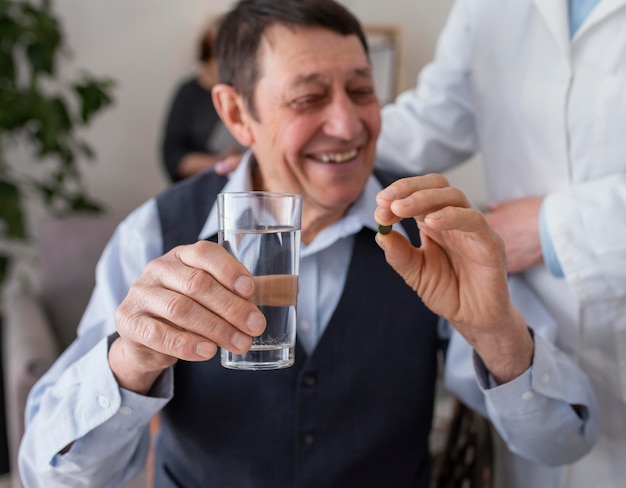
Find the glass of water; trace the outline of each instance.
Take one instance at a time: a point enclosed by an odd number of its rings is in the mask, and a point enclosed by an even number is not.
[[[298,290],[298,282],[302,205],[302,197],[296,194],[253,191],[249,192],[226,192],[218,194],[218,242],[248,269],[255,281],[255,293],[252,300],[266,317],[267,326],[263,334],[253,338],[252,348],[244,354],[238,354],[221,348],[221,364],[230,369],[260,370],[285,368],[293,365],[295,357],[296,323],[296,302]]]

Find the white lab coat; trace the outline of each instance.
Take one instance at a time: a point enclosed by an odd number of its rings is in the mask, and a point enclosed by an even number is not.
[[[491,202],[526,196],[545,195],[548,227],[566,279],[555,279],[542,264],[522,274],[559,324],[555,343],[575,358],[591,379],[599,400],[600,436],[591,453],[573,465],[563,468],[538,467],[507,454],[498,466],[506,472],[505,487],[539,487],[613,488],[624,485],[626,478],[626,0],[601,0],[571,40],[568,31],[567,0],[457,0],[440,38],[434,62],[422,70],[417,89],[401,95],[396,102],[383,110],[383,128],[378,151],[383,166],[417,174],[447,169],[462,162],[475,152],[482,152],[488,196]]]

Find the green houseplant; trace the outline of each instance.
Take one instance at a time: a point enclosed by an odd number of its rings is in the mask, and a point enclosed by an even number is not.
[[[88,125],[94,116],[113,102],[111,93],[114,85],[113,80],[82,74],[77,79],[67,80],[59,73],[58,65],[62,56],[68,56],[59,19],[55,14],[50,0],[0,0],[0,239],[5,245],[0,248],[0,293],[5,283],[9,268],[16,254],[7,243],[28,243],[27,202],[35,200],[44,207],[45,211],[57,215],[79,212],[100,212],[102,207],[88,195],[83,179],[80,164],[95,157],[92,149],[79,135],[80,129]],[[15,146],[27,147],[32,156],[28,159],[33,164],[23,164],[19,168],[8,159],[9,148]]]

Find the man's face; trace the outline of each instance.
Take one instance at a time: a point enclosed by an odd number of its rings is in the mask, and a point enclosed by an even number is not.
[[[380,129],[380,108],[375,94],[370,65],[365,52],[357,36],[344,36],[322,28],[297,27],[293,29],[277,25],[268,30],[259,49],[260,76],[255,89],[254,98],[257,120],[251,120],[250,129],[254,139],[252,146],[261,170],[263,190],[286,191],[303,194],[305,212],[314,219],[337,219],[358,197],[374,167],[376,142]]]

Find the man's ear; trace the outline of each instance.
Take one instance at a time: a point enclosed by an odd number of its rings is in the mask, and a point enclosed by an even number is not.
[[[219,116],[232,134],[242,146],[249,147],[254,143],[254,139],[250,124],[251,120],[251,116],[246,108],[245,104],[241,96],[236,92],[232,86],[224,84],[215,84],[212,89],[212,97],[214,105]]]

